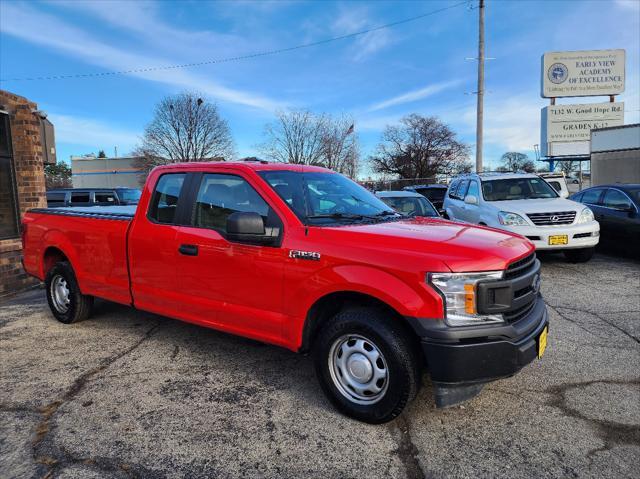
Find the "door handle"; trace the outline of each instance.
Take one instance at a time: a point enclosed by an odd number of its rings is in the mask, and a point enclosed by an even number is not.
[[[179,253],[184,255],[191,256],[197,256],[198,254],[198,246],[196,245],[186,244],[182,244],[178,249]]]

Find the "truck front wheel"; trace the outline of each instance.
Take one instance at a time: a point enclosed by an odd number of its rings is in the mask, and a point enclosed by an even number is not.
[[[374,424],[388,422],[400,414],[404,408],[417,394],[420,384],[419,356],[411,337],[394,318],[390,318],[375,308],[352,308],[341,311],[324,325],[314,343],[314,357],[316,374],[325,393],[338,410],[355,419]]]
[[[48,304],[55,318],[62,323],[68,324],[80,321],[89,317],[94,297],[82,294],[78,286],[74,271],[69,263],[65,261],[58,263],[52,267],[46,275],[45,282]]]

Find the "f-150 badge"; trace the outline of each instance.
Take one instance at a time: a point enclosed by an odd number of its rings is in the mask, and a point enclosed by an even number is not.
[[[317,261],[319,261],[321,257],[321,254],[317,252],[302,251],[296,250],[290,250],[289,255],[290,258]]]

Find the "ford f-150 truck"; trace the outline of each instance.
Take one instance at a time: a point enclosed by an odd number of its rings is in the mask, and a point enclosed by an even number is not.
[[[65,324],[88,318],[95,297],[299,351],[312,353],[319,382],[326,395],[341,412],[366,422],[381,423],[395,418],[418,393],[423,369],[430,372],[437,407],[452,405],[475,396],[486,382],[513,375],[545,352],[549,320],[540,293],[540,265],[531,242],[513,233],[434,218],[407,218],[395,212],[368,191],[342,175],[318,167],[254,162],[189,163],[158,167],[149,175],[138,206],[33,209],[26,214],[23,223],[24,268],[45,283],[47,300],[54,316]]]

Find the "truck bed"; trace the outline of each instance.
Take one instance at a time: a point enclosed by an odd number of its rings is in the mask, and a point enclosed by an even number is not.
[[[24,216],[26,247],[24,251],[24,264],[25,270],[43,280],[48,262],[60,260],[58,255],[62,252],[74,266],[77,279],[83,293],[100,297],[124,304],[131,304],[127,255],[127,233],[136,210],[136,206],[97,206],[93,207],[40,208],[31,210]]]

